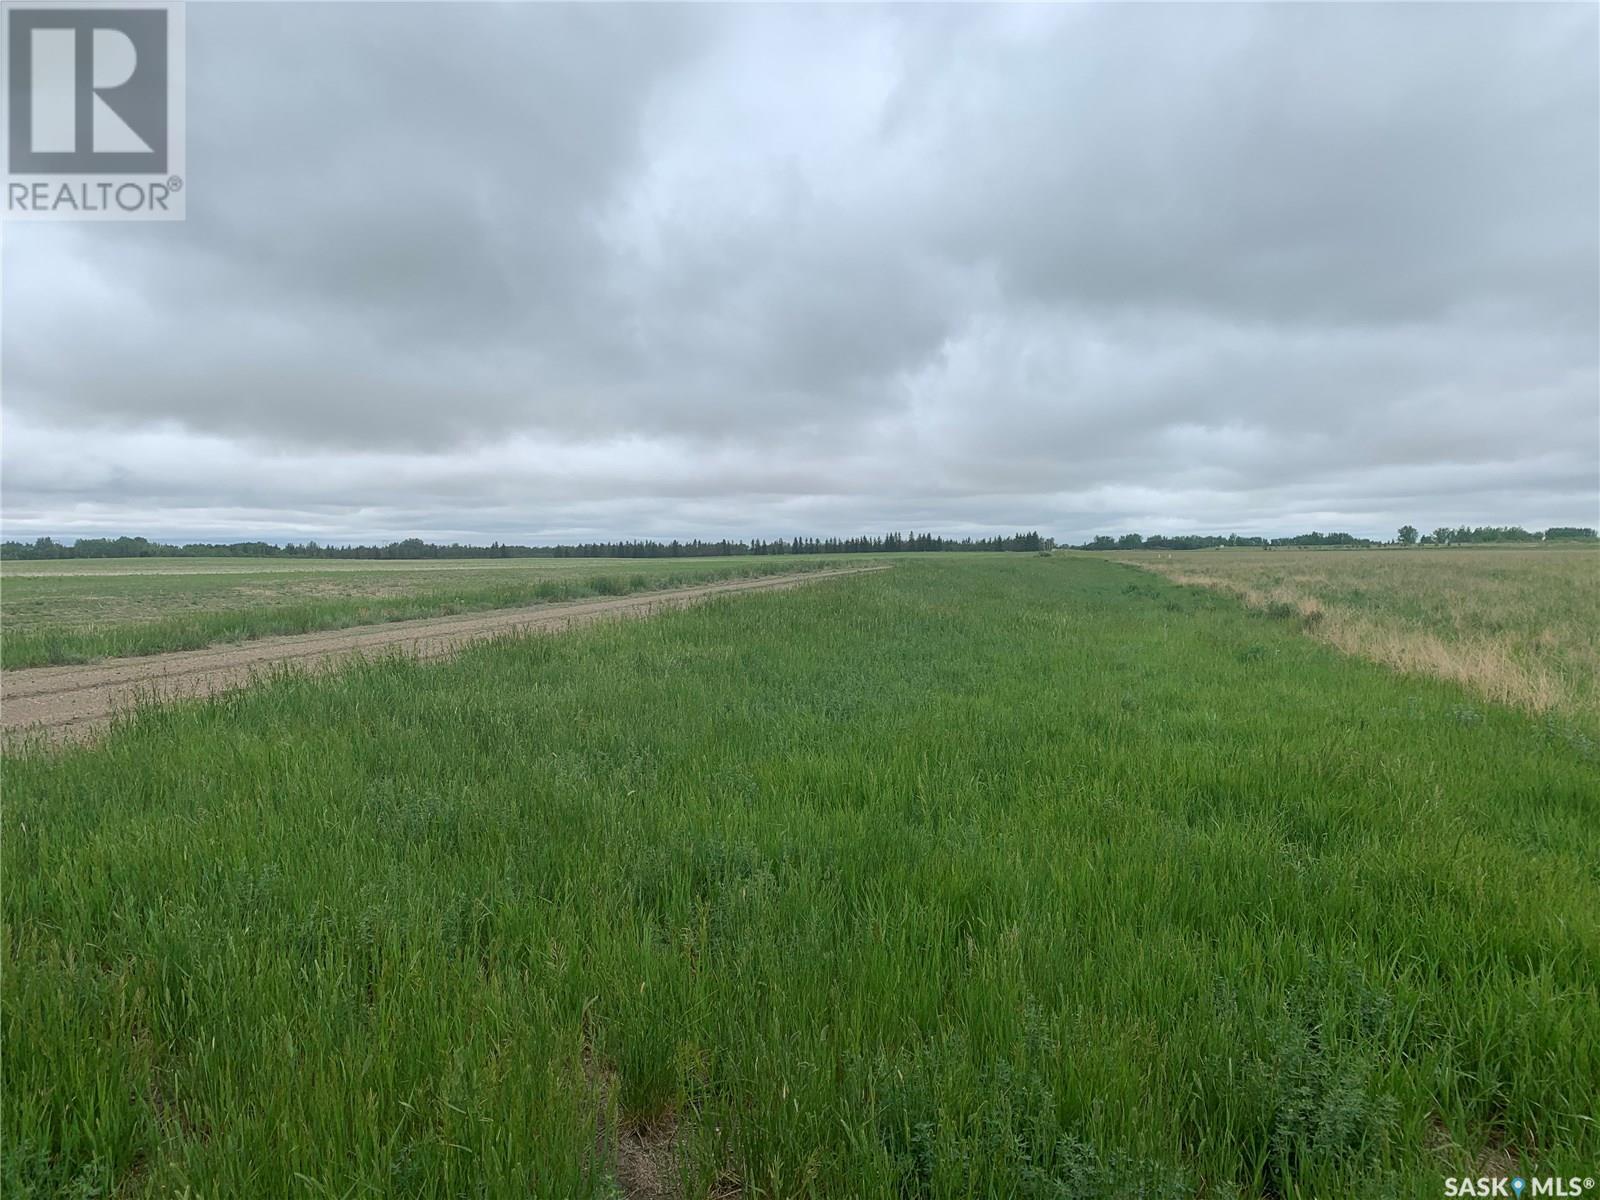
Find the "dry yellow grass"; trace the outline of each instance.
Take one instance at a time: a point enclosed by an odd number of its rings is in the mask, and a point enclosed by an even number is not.
[[[1600,553],[1591,548],[1475,549],[1452,548],[1431,550],[1233,550],[1126,553],[1119,560],[1160,573],[1174,582],[1224,591],[1252,607],[1298,618],[1308,633],[1348,652],[1399,670],[1455,680],[1491,701],[1576,719],[1591,729],[1600,729]]]

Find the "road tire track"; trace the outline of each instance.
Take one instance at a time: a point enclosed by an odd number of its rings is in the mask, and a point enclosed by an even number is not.
[[[41,732],[51,741],[85,738],[108,723],[115,713],[141,698],[168,699],[204,696],[247,684],[262,671],[281,664],[320,670],[358,654],[401,653],[424,659],[449,654],[476,640],[513,633],[557,632],[607,619],[642,617],[664,610],[684,608],[719,596],[758,591],[782,590],[817,581],[890,569],[881,565],[732,580],[668,590],[438,618],[428,618],[262,639],[241,643],[84,665],[19,669],[0,673],[0,731],[9,739],[22,732]]]

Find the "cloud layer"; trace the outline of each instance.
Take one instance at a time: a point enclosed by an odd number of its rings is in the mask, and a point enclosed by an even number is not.
[[[461,6],[192,6],[189,15],[189,218],[184,224],[11,226],[4,262],[5,534],[553,540],[579,537],[816,534],[913,526],[955,533],[1033,526],[1072,540],[1103,530],[1293,532],[1316,526],[1385,534],[1399,523],[1595,523],[1600,484],[1600,35],[1593,7],[1380,5],[895,8]]]

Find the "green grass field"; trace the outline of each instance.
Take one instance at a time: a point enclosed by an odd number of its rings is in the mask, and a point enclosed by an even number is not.
[[[1591,545],[1513,546],[1490,548],[1391,549],[1348,551],[1278,549],[1141,553],[1120,556],[1121,560],[1155,571],[1175,581],[1220,590],[1256,608],[1294,616],[1313,635],[1345,651],[1400,670],[1456,680],[1484,698],[1583,726],[1588,737],[1600,737],[1600,551]]]
[[[614,1196],[642,1145],[682,1197],[1381,1197],[1442,1195],[1447,1174],[1591,1175],[1600,1167],[1600,769],[1591,745],[1449,681],[1394,673],[1303,635],[1298,624],[1100,558],[898,559],[893,571],[555,636],[482,644],[447,662],[384,661],[133,716],[95,746],[5,758],[3,1194],[20,1196]]]
[[[840,564],[809,555],[681,559],[554,559],[351,562],[337,560],[197,559],[70,560],[8,563],[0,577],[0,667],[9,668],[88,662],[104,658],[152,654],[278,635],[690,585],[728,578],[813,569]]]

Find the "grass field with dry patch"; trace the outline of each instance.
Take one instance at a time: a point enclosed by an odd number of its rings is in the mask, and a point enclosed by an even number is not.
[[[1449,548],[1438,549],[1304,550],[1221,550],[1127,553],[1117,559],[1157,572],[1176,583],[1210,588],[1236,596],[1252,608],[1298,621],[1308,633],[1345,651],[1403,671],[1454,680],[1489,700],[1580,723],[1591,733],[1600,730],[1600,552],[1592,548]]]
[[[370,659],[317,677],[283,673],[232,695],[132,711],[92,745],[2,752],[0,1196],[299,1197],[928,1200],[1303,1200],[1442,1196],[1447,1176],[1588,1177],[1600,1166],[1600,757],[1539,719],[1436,678],[1388,670],[1302,635],[1296,624],[1095,555],[910,556],[885,571],[547,636],[494,640],[442,660]]]
[[[110,559],[6,562],[0,569],[0,620],[5,628],[0,663],[6,669],[86,663],[109,658],[159,654],[255,639],[680,587],[836,565],[823,557],[762,555],[674,559],[537,558],[382,561],[239,559]]]

